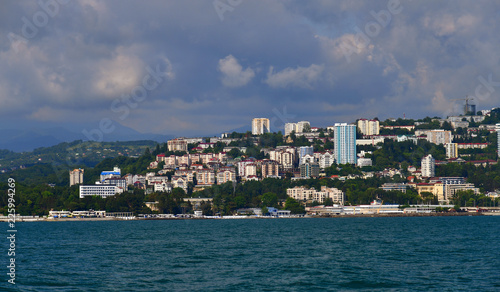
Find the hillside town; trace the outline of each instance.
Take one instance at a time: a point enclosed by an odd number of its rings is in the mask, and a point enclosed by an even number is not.
[[[467,176],[441,176],[436,174],[436,168],[448,165],[471,165],[475,167],[485,167],[497,164],[500,151],[500,124],[498,120],[500,108],[475,112],[475,106],[467,105],[463,115],[446,117],[446,119],[426,118],[422,120],[394,119],[380,121],[376,118],[368,119],[362,118],[351,124],[337,123],[325,128],[314,127],[307,120],[284,124],[284,132],[273,133],[269,118],[256,118],[252,120],[252,131],[245,133],[224,133],[219,137],[199,137],[189,138],[181,137],[167,141],[165,152],[156,153],[145,174],[123,173],[119,167],[101,172],[99,179],[95,184],[84,184],[84,168],[70,171],[70,186],[79,184],[79,197],[84,198],[90,196],[109,197],[134,189],[144,190],[145,194],[158,193],[170,193],[175,189],[181,189],[188,199],[203,195],[213,186],[230,184],[234,187],[238,184],[269,179],[278,180],[286,179],[299,184],[285,189],[286,195],[305,207],[307,211],[315,212],[313,208],[330,206],[338,208],[353,204],[342,189],[323,185],[317,188],[299,185],[302,180],[330,180],[342,182],[352,180],[385,179],[377,189],[403,194],[410,190],[416,192],[428,205],[453,207],[457,193],[466,192],[491,198],[493,206],[499,196],[500,182],[492,189],[472,183]],[[397,161],[391,161],[390,157],[376,156],[376,152],[389,143],[393,145],[431,145],[435,156],[430,153],[421,153],[419,158],[404,159],[400,157]],[[249,206],[241,205],[239,209],[234,208],[234,214],[247,212]],[[149,202],[148,207],[154,211],[156,202]],[[374,206],[384,203],[375,197]],[[284,207],[283,200],[276,207]],[[414,164],[407,163],[413,159]]]

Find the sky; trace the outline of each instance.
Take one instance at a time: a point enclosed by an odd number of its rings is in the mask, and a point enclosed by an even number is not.
[[[229,0],[137,1],[115,0],[43,0],[39,1],[0,1],[0,123],[2,127],[58,125],[96,137],[110,133],[118,123],[140,132],[181,136],[207,135],[250,126],[253,117],[268,117],[271,121],[271,130],[281,130],[285,122],[310,121],[312,126],[325,127],[338,122],[353,122],[359,118],[422,118],[426,116],[447,116],[461,113],[462,99],[469,95],[480,110],[500,106],[500,1],[431,1],[391,0],[369,1]]]

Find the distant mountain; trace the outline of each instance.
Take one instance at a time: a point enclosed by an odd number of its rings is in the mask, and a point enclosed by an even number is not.
[[[17,152],[31,151],[36,148],[53,146],[63,142],[69,142],[77,140],[90,140],[87,136],[83,134],[82,130],[87,129],[90,131],[97,127],[73,126],[70,125],[69,128],[58,126],[41,127],[37,128],[0,129],[0,149],[5,149]],[[174,137],[169,135],[162,135],[146,133],[141,133],[133,129],[124,126],[118,123],[114,123],[115,128],[114,131],[108,134],[103,134],[102,138],[104,142],[124,141],[151,140],[158,142],[165,142]],[[94,139],[100,138],[97,134],[90,137]]]

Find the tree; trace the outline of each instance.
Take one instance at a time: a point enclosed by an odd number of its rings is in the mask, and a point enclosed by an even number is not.
[[[289,196],[286,200],[285,205],[285,209],[290,210],[292,214],[304,214],[305,212],[305,208],[298,202],[294,199],[290,197]]]
[[[276,194],[271,192],[266,192],[268,193],[264,193],[261,197],[262,206],[267,207],[277,207],[278,199],[277,195]]]

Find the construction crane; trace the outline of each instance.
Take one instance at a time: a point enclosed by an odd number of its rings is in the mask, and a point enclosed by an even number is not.
[[[464,115],[467,115],[468,112],[474,112],[475,115],[475,105],[469,105],[469,101],[474,100],[474,98],[467,95],[466,98],[457,99],[453,99],[450,101],[465,100],[464,113]]]

